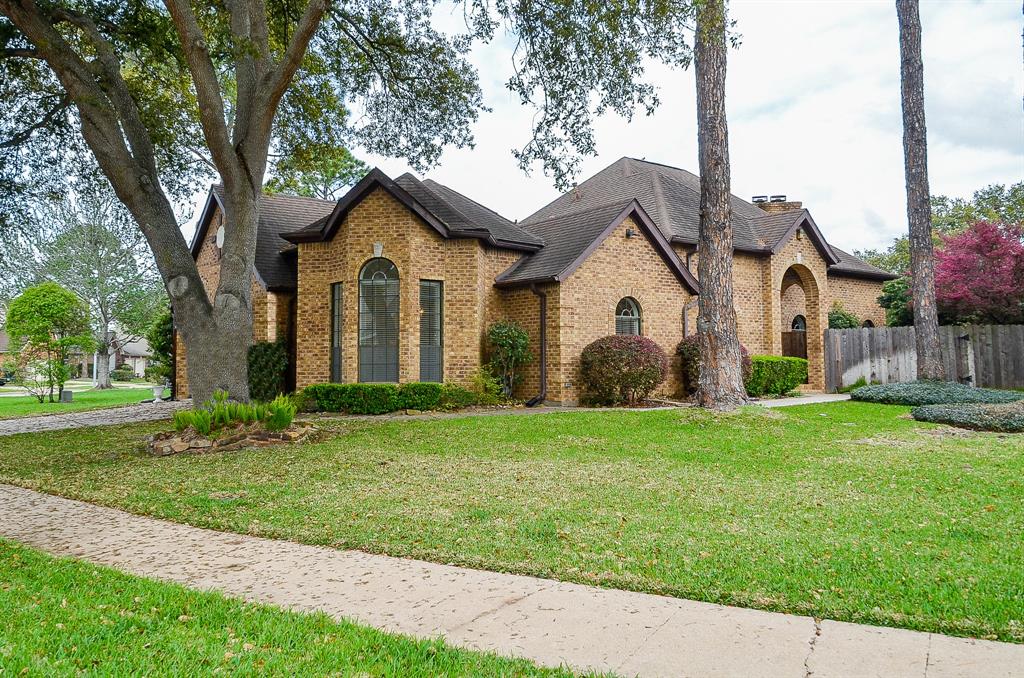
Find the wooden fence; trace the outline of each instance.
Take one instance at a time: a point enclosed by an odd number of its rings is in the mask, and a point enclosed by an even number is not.
[[[863,378],[866,382],[889,383],[915,380],[917,365],[914,327],[881,327],[838,330],[826,330],[824,340],[826,389],[832,393]],[[1024,388],[1024,325],[940,326],[941,355],[948,379],[983,387],[1006,388]]]

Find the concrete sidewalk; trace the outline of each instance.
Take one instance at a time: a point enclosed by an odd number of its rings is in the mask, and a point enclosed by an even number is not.
[[[299,610],[318,610],[390,631],[423,637],[442,636],[455,645],[528,658],[541,664],[646,676],[775,676],[823,678],[829,676],[1004,676],[1024,676],[1024,646],[893,629],[863,626],[559,582],[216,532],[153,519],[0,484],[0,535],[60,556],[72,556],[135,573]]]
[[[776,408],[792,406],[838,402],[850,400],[850,396],[847,394],[814,393],[805,395],[793,397],[760,400],[755,403],[756,405],[768,408]]]

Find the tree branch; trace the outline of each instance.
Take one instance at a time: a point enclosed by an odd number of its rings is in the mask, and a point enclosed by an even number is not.
[[[299,21],[282,58],[275,68],[270,71],[264,79],[269,93],[265,106],[265,111],[275,112],[278,103],[284,94],[306,53],[309,43],[319,27],[326,11],[326,0],[310,0],[302,16]]]
[[[224,113],[225,109],[219,83],[203,32],[199,26],[188,0],[164,0],[180,38],[185,56],[195,85],[201,122],[209,149],[222,175],[236,168]],[[223,177],[228,180],[235,177]]]
[[[0,141],[0,148],[11,148],[22,144],[29,140],[34,132],[40,129],[47,127],[71,107],[71,102],[69,97],[65,95],[58,104],[45,113],[43,117],[18,134],[5,141]]]

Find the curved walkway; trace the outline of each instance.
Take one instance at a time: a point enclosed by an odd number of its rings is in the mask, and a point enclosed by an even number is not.
[[[0,436],[29,433],[73,429],[96,426],[115,425],[161,420],[170,418],[176,410],[191,408],[191,400],[183,401],[167,401],[121,406],[90,410],[0,420]]]
[[[843,623],[469,569],[217,532],[171,523],[0,484],[0,535],[60,556],[72,556],[143,575],[298,610],[321,611],[391,631],[422,637],[442,636],[455,645],[529,658],[539,663],[643,676],[777,676],[822,678],[828,676],[983,676],[987,678],[1024,676],[1024,646]]]

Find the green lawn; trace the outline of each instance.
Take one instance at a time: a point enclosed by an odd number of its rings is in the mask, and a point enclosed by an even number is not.
[[[138,403],[153,397],[151,388],[115,388],[108,390],[94,390],[75,392],[71,403],[40,403],[35,398],[27,396],[0,396],[0,419],[99,409]],[[169,396],[169,392],[165,390],[165,396]]]
[[[236,676],[269,675],[449,676],[568,676],[568,672],[543,670],[528,662],[450,648],[440,641],[419,641],[332,619],[325,614],[301,614],[137,577],[74,560],[54,558],[0,539],[0,673],[7,675],[69,676],[74,675],[219,675]]]
[[[1024,642],[1024,437],[967,432],[912,422],[901,407],[848,402],[722,415],[695,410],[586,412],[532,416],[501,416],[401,422],[337,422],[334,433],[317,443],[211,455],[152,458],[142,454],[141,438],[159,425],[24,435],[2,440],[0,480],[204,527],[656,593],[830,618]]]

